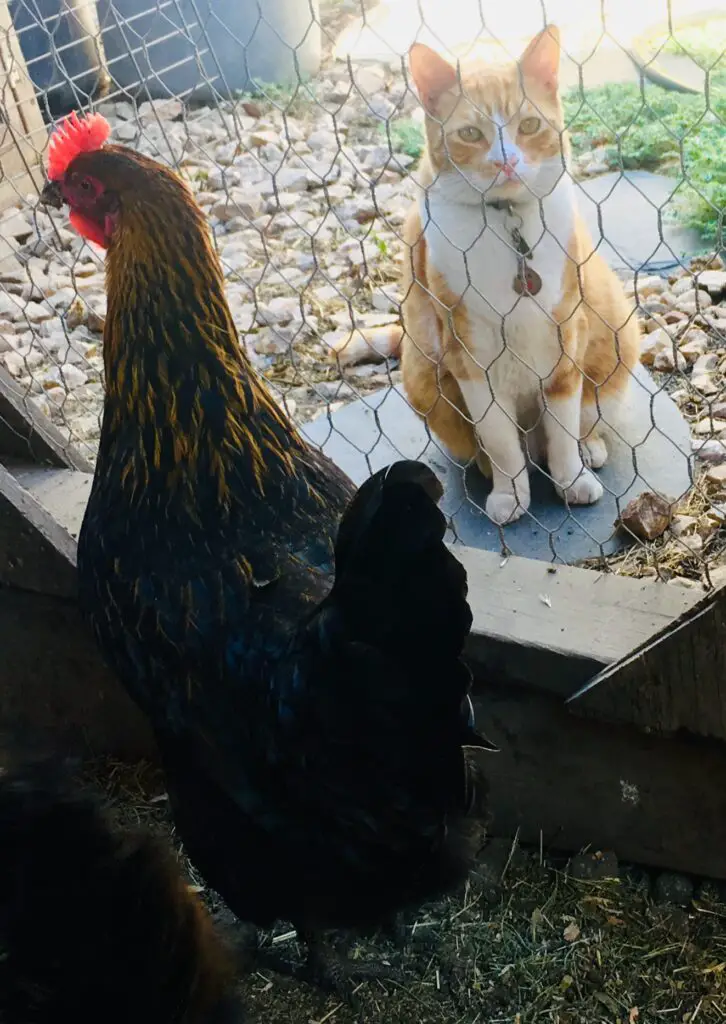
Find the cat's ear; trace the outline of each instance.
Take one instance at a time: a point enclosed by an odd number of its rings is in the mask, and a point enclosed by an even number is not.
[[[414,43],[409,50],[409,64],[411,75],[422,103],[427,111],[435,109],[438,99],[447,91],[456,87],[458,80],[457,70],[434,50],[422,43]]]
[[[560,57],[560,34],[558,28],[553,25],[549,25],[530,42],[519,62],[523,77],[532,79],[538,82],[550,92],[556,92],[558,88]]]

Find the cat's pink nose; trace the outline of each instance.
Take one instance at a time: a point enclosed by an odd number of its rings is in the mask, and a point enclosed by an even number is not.
[[[492,161],[495,168],[505,174],[506,177],[512,177],[515,172],[515,168],[519,162],[519,158],[516,154],[512,154],[504,162],[498,161]]]

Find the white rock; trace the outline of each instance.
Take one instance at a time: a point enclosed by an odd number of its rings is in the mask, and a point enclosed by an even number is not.
[[[704,374],[696,375],[694,374],[691,379],[691,386],[700,393],[706,396],[716,394],[720,390],[717,384],[715,383],[711,374]]]
[[[653,366],[658,355],[664,353],[668,353],[673,354],[674,344],[673,340],[668,332],[661,328],[659,328],[643,336],[641,342],[641,361],[644,365]]]
[[[710,373],[717,369],[719,362],[719,356],[714,352],[707,352],[697,358],[693,366],[693,375],[698,376]]]
[[[637,279],[637,289],[638,295],[642,298],[655,294],[662,294],[668,290],[668,282],[663,278],[656,275],[648,275]]]
[[[14,299],[9,296],[4,290],[0,290],[0,316],[6,317],[11,320],[17,319],[21,312],[22,306]]]
[[[16,352],[10,351],[2,354],[2,359],[8,372],[14,377],[18,378],[25,373],[26,367],[25,358]]]
[[[307,136],[306,141],[311,150],[325,150],[335,152],[338,148],[338,142],[334,132],[326,129],[318,129]]]
[[[277,130],[269,128],[257,128],[250,133],[249,140],[250,145],[259,148],[269,145],[278,146],[280,139],[280,134]]]
[[[692,452],[694,456],[703,462],[712,465],[718,465],[726,462],[726,443],[716,438],[703,439],[695,437],[692,441]]]
[[[671,522],[670,529],[673,535],[678,537],[691,530],[695,530],[697,523],[697,518],[689,515],[682,514],[680,515],[674,515]]]
[[[384,90],[386,82],[386,72],[381,66],[360,66],[354,69],[353,76],[353,81],[354,85],[364,96],[373,97],[378,95]]]
[[[24,316],[32,323],[39,323],[42,321],[50,319],[54,317],[54,310],[44,303],[28,302],[22,312]]]
[[[277,297],[272,299],[267,303],[258,305],[256,320],[260,325],[269,326],[280,324],[286,324],[294,320],[301,321],[301,312],[299,299],[292,297]]]
[[[726,483],[726,463],[722,463],[713,466],[707,471],[706,476],[707,482],[723,487]]]
[[[719,438],[723,437],[726,430],[726,420],[716,418],[711,416],[707,416],[698,421],[694,429],[694,433],[698,436],[710,436]]]
[[[670,289],[676,296],[680,297],[695,288],[695,278],[689,273],[687,273],[680,277],[672,284]]]
[[[121,100],[116,102],[115,107],[115,113],[118,118],[128,121],[135,119],[137,115],[135,105],[129,102]]]
[[[0,234],[6,238],[11,237],[15,239],[19,242],[23,242],[33,233],[34,229],[32,224],[26,214],[18,210],[12,209],[5,212],[0,221]]]
[[[685,357],[680,351],[676,351],[675,356],[672,348],[662,350],[655,355],[653,365],[653,369],[660,372],[670,372],[676,370],[684,370],[688,364]]]
[[[87,413],[75,419],[73,425],[73,431],[75,435],[82,440],[90,440],[98,437],[100,433],[99,415]]]
[[[712,305],[713,301],[709,293],[702,289],[692,289],[681,294],[676,306],[677,310],[688,313],[692,313],[708,307]]]
[[[53,294],[47,297],[48,302],[52,305],[54,309],[67,309],[78,300],[78,294],[75,288],[69,286],[60,289]]]
[[[699,273],[698,278],[699,287],[705,289],[715,298],[726,292],[726,270],[708,270]]]
[[[278,326],[265,328],[254,337],[250,339],[256,352],[261,355],[277,355],[290,353],[297,331],[288,327]]]
[[[240,216],[251,220],[259,214],[262,208],[262,196],[257,192],[234,188],[229,191],[229,198],[222,199],[211,208],[211,213],[224,223]]]
[[[267,181],[261,185],[261,191],[263,195],[273,195],[275,190],[300,193],[306,191],[308,187],[309,172],[304,168],[283,167],[274,174],[274,184],[271,176]]]
[[[183,113],[183,105],[180,100],[172,98],[166,99],[157,99],[141,103],[138,109],[138,117],[143,125],[158,125],[158,121],[174,121],[180,119]]]

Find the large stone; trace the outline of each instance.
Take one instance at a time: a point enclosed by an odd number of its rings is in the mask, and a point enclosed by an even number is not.
[[[425,426],[411,409],[400,388],[383,389],[301,428],[310,441],[320,446],[358,485],[374,471],[402,458],[422,459],[439,475],[445,490],[442,507],[453,523],[457,540],[464,544],[493,551],[502,550],[503,541],[512,554],[545,560],[557,557],[568,564],[617,550],[630,540],[615,530],[615,521],[628,502],[647,490],[677,501],[689,490],[691,478],[691,441],[688,427],[674,403],[664,391],[659,390],[644,367],[637,367],[631,400],[612,418],[606,435],[611,458],[598,475],[605,488],[605,495],[594,505],[567,508],[557,497],[545,472],[535,466],[532,471],[532,501],[530,512],[500,532],[483,511],[490,485],[473,466],[463,472],[428,433]]]

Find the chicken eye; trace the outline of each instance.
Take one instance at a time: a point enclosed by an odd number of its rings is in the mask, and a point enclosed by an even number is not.
[[[84,179],[80,182],[80,186],[82,190],[87,192],[91,190],[91,185],[90,180]]]
[[[482,140],[483,134],[481,130],[474,126],[466,126],[459,129],[458,132],[459,137],[464,141],[469,142],[477,142]]]

